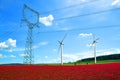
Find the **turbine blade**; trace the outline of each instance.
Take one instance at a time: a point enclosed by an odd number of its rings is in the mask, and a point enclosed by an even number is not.
[[[98,38],[97,38],[96,41],[100,39]]]
[[[95,39],[95,35],[93,33],[93,42]]]
[[[91,42],[92,46],[94,43],[95,35],[93,33],[92,38],[92,44]]]
[[[67,33],[66,33],[63,38],[61,42],[63,42],[67,35]]]
[[[58,40],[59,45],[60,43],[62,42]]]
[[[59,46],[58,51],[58,55],[60,52],[60,50],[61,46]]]

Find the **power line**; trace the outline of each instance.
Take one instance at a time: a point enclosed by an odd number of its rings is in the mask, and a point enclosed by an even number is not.
[[[107,26],[94,26],[94,27],[86,27],[86,28],[76,28],[76,29],[68,29],[68,30],[54,30],[54,31],[42,31],[42,32],[38,32],[38,33],[36,33],[36,36],[37,36],[37,34],[40,34],[41,33],[65,32],[65,31],[83,31],[83,30],[92,30],[92,29],[105,29],[105,28],[120,28],[120,24],[117,24],[117,25],[107,25]],[[20,29],[15,30],[11,32],[7,32],[4,34],[3,35],[0,35],[1,38],[2,36],[8,36],[16,32]],[[6,34],[6,35],[5,35]]]
[[[112,11],[120,10],[120,8],[112,8],[114,9],[109,9],[96,12],[84,14],[73,16],[61,18],[55,19],[55,21],[57,21],[61,20],[74,18],[78,17],[82,17],[92,15],[103,13],[107,12]],[[72,29],[70,30],[64,30],[52,31],[40,32],[41,33],[54,32],[68,31],[74,31],[76,29]],[[6,33],[7,35],[8,36],[13,33],[17,31],[18,31],[18,29],[12,32],[7,32],[4,34],[0,35],[0,37],[3,36],[5,36]],[[94,29],[94,27],[89,27],[91,28],[81,28],[81,30]],[[118,25],[116,26],[115,24],[114,26],[118,27]],[[98,28],[100,28],[99,26]],[[105,28],[104,26],[103,28]],[[102,27],[101,26],[101,28],[102,28]],[[78,29],[77,28],[77,30],[78,30]],[[79,30],[80,30],[80,29],[79,28]]]
[[[5,37],[3,36],[7,37],[11,36],[14,32],[15,33],[20,29],[22,28],[16,28],[18,29],[13,28],[15,29],[11,31],[7,31],[7,32],[2,34],[1,36],[0,34],[0,37],[1,39],[0,40],[4,40],[2,39],[4,38],[1,38],[2,37]]]
[[[112,25],[98,26],[90,27],[82,28],[78,28],[66,30],[60,30],[48,31],[44,31],[36,33],[35,37],[34,35],[35,38],[40,38],[38,37],[39,35],[37,34],[43,33],[56,33],[67,32],[80,31],[89,30],[98,29],[102,29],[115,28],[120,28],[120,24],[114,24],[116,25]]]
[[[120,24],[116,24],[118,25],[113,25],[101,26],[88,27],[84,28],[78,28],[74,29],[62,30],[49,31],[45,31],[36,33],[36,34],[43,33],[49,33],[58,32],[71,31],[81,31],[86,30],[99,29],[112,28],[120,28]]]
[[[90,13],[84,14],[73,16],[60,18],[53,20],[56,21],[68,19],[70,19],[74,18],[87,16],[92,15],[99,14],[107,12],[112,11],[120,10],[120,8],[111,8],[113,9],[109,9],[100,11]]]
[[[98,1],[99,0],[92,0],[90,1],[81,3],[68,6],[60,8],[58,8],[53,10],[47,11],[40,13],[41,14],[45,14],[51,12],[53,12],[66,9],[74,7],[83,5],[91,3]]]

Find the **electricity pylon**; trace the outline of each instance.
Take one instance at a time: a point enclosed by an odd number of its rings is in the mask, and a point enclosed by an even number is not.
[[[28,27],[28,30],[26,42],[25,50],[24,55],[25,53],[24,58],[24,64],[33,64],[34,63],[34,59],[32,58],[34,58],[33,49],[33,31],[34,27],[38,27],[39,25],[39,13],[31,8],[24,4],[23,10],[22,13],[23,17],[22,22],[25,22]],[[28,15],[29,13],[29,17]]]

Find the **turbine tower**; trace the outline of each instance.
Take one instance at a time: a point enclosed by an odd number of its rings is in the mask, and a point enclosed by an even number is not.
[[[24,4],[23,10],[22,13],[23,17],[21,21],[24,22],[25,22],[25,23],[28,27],[27,39],[26,40],[25,50],[24,55],[25,53],[24,58],[24,64],[33,64],[34,63],[34,59],[32,58],[34,58],[33,49],[33,30],[36,26],[37,28],[39,24],[39,13],[31,8]]]
[[[96,58],[96,44],[98,39],[99,41],[99,38],[95,39],[93,36],[93,41],[92,45],[94,46],[94,61],[95,65],[97,61]]]
[[[66,33],[65,35],[61,41],[58,41],[60,45],[59,46],[60,51],[61,55],[61,65],[63,65],[63,47],[64,43],[63,42],[67,35]]]

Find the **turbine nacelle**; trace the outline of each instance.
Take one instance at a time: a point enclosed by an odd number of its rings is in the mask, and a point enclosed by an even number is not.
[[[65,45],[64,44],[62,41],[58,41],[61,47],[61,45]]]
[[[92,41],[94,42],[91,44],[95,45],[94,44],[98,42],[96,41],[100,39],[98,38]]]

